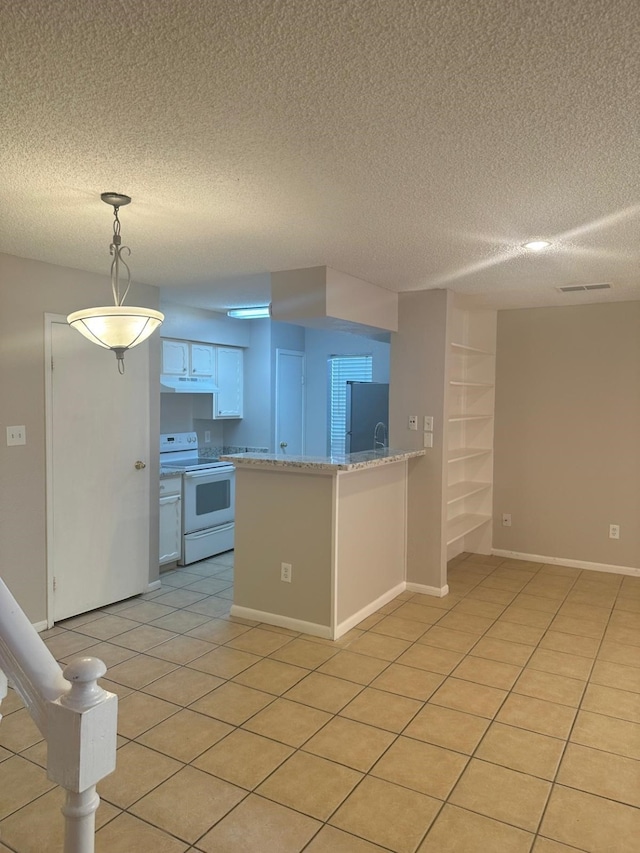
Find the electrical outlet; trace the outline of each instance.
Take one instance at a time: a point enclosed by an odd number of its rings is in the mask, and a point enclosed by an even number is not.
[[[612,539],[616,539],[616,540],[620,539],[620,525],[616,524],[609,524],[609,538]]]
[[[503,513],[502,516],[502,526],[506,527],[510,527],[512,523],[512,518],[510,513]]]
[[[433,416],[424,416],[424,428],[423,426],[424,431],[433,431],[434,427],[434,420]]]
[[[418,428],[418,419],[417,415],[413,416],[409,416],[408,421],[408,429],[411,430],[417,430]]]
[[[6,428],[7,438],[7,446],[26,445],[26,427],[22,425],[20,426],[10,426]]]
[[[281,562],[281,581],[283,582],[292,583],[292,564]]]
[[[210,443],[211,441],[211,431],[207,429],[204,433],[204,437],[205,443]]]

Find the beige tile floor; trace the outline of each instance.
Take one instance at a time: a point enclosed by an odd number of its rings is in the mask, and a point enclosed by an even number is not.
[[[233,578],[233,553],[165,574],[159,591],[66,621],[44,635],[52,653],[64,663],[79,653],[100,656],[109,666],[105,687],[120,695],[118,769],[100,785],[97,853],[180,853],[188,850],[214,853],[501,853],[631,853],[640,850],[640,579],[470,554],[450,566],[450,596],[441,599],[405,592],[335,643],[229,617]],[[12,690],[0,726],[0,851],[47,853],[62,850],[61,792],[45,776],[46,746]]]

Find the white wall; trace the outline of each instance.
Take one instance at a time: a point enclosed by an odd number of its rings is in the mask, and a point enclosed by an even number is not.
[[[223,314],[202,309],[198,309],[163,301],[160,308],[166,316],[161,331],[161,337],[207,342],[230,346],[248,347],[250,339],[250,329],[249,322],[230,318]]]
[[[273,453],[275,438],[275,412],[276,350],[281,349],[305,352],[306,358],[306,419],[305,452],[312,455],[325,455],[327,451],[328,399],[327,360],[330,355],[369,354],[373,355],[373,382],[389,382],[390,344],[354,334],[304,328],[290,323],[264,320],[237,321],[216,313],[167,303],[162,306],[167,314],[161,336],[206,341],[244,347],[244,419],[208,423],[199,396],[209,398],[205,395],[161,395],[161,432],[196,430],[201,434],[206,429],[212,432],[211,444],[240,447],[266,447]]]
[[[255,320],[241,321],[249,325],[250,332],[249,346],[244,351],[244,416],[242,420],[232,420],[224,422],[224,445],[271,448],[271,322],[267,319]]]
[[[169,302],[162,302],[162,309],[166,315],[161,331],[161,337],[198,341],[245,348],[245,378],[247,374],[248,348],[252,340],[253,323],[259,322],[232,319],[221,313],[194,308]],[[200,446],[221,447],[226,444],[250,444],[248,440],[234,440],[233,434],[235,425],[243,422],[231,421],[216,421],[212,419],[212,395],[202,394],[179,394],[163,393],[161,397],[160,422],[160,433],[198,431]],[[255,397],[254,389],[250,388],[251,394],[245,394],[245,412],[252,410],[252,402]],[[209,443],[204,440],[205,432],[209,432],[211,436]]]
[[[307,388],[306,407],[306,454],[311,455],[326,455],[329,412],[329,388],[327,359],[332,355],[373,355],[373,382],[389,382],[390,368],[390,344],[374,340],[358,335],[339,332],[328,332],[312,329],[306,329],[305,339],[306,355],[306,384]]]

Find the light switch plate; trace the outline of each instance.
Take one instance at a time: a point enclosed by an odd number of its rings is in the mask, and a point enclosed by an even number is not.
[[[434,420],[433,416],[424,416],[424,428],[423,426],[424,431],[432,432],[434,428]]]
[[[23,424],[19,426],[9,426],[6,428],[7,436],[7,446],[26,445],[26,428]]]
[[[423,444],[424,448],[433,448],[433,433],[429,432],[423,432],[424,440]]]

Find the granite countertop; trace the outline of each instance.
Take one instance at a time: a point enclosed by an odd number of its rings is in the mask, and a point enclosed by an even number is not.
[[[245,453],[221,455],[221,460],[230,462],[237,466],[270,469],[307,469],[311,472],[316,471],[336,472],[361,470],[402,461],[409,458],[424,456],[425,450],[406,451],[389,448],[376,451],[366,451],[329,457],[315,456],[296,456],[280,454],[256,453]]]

